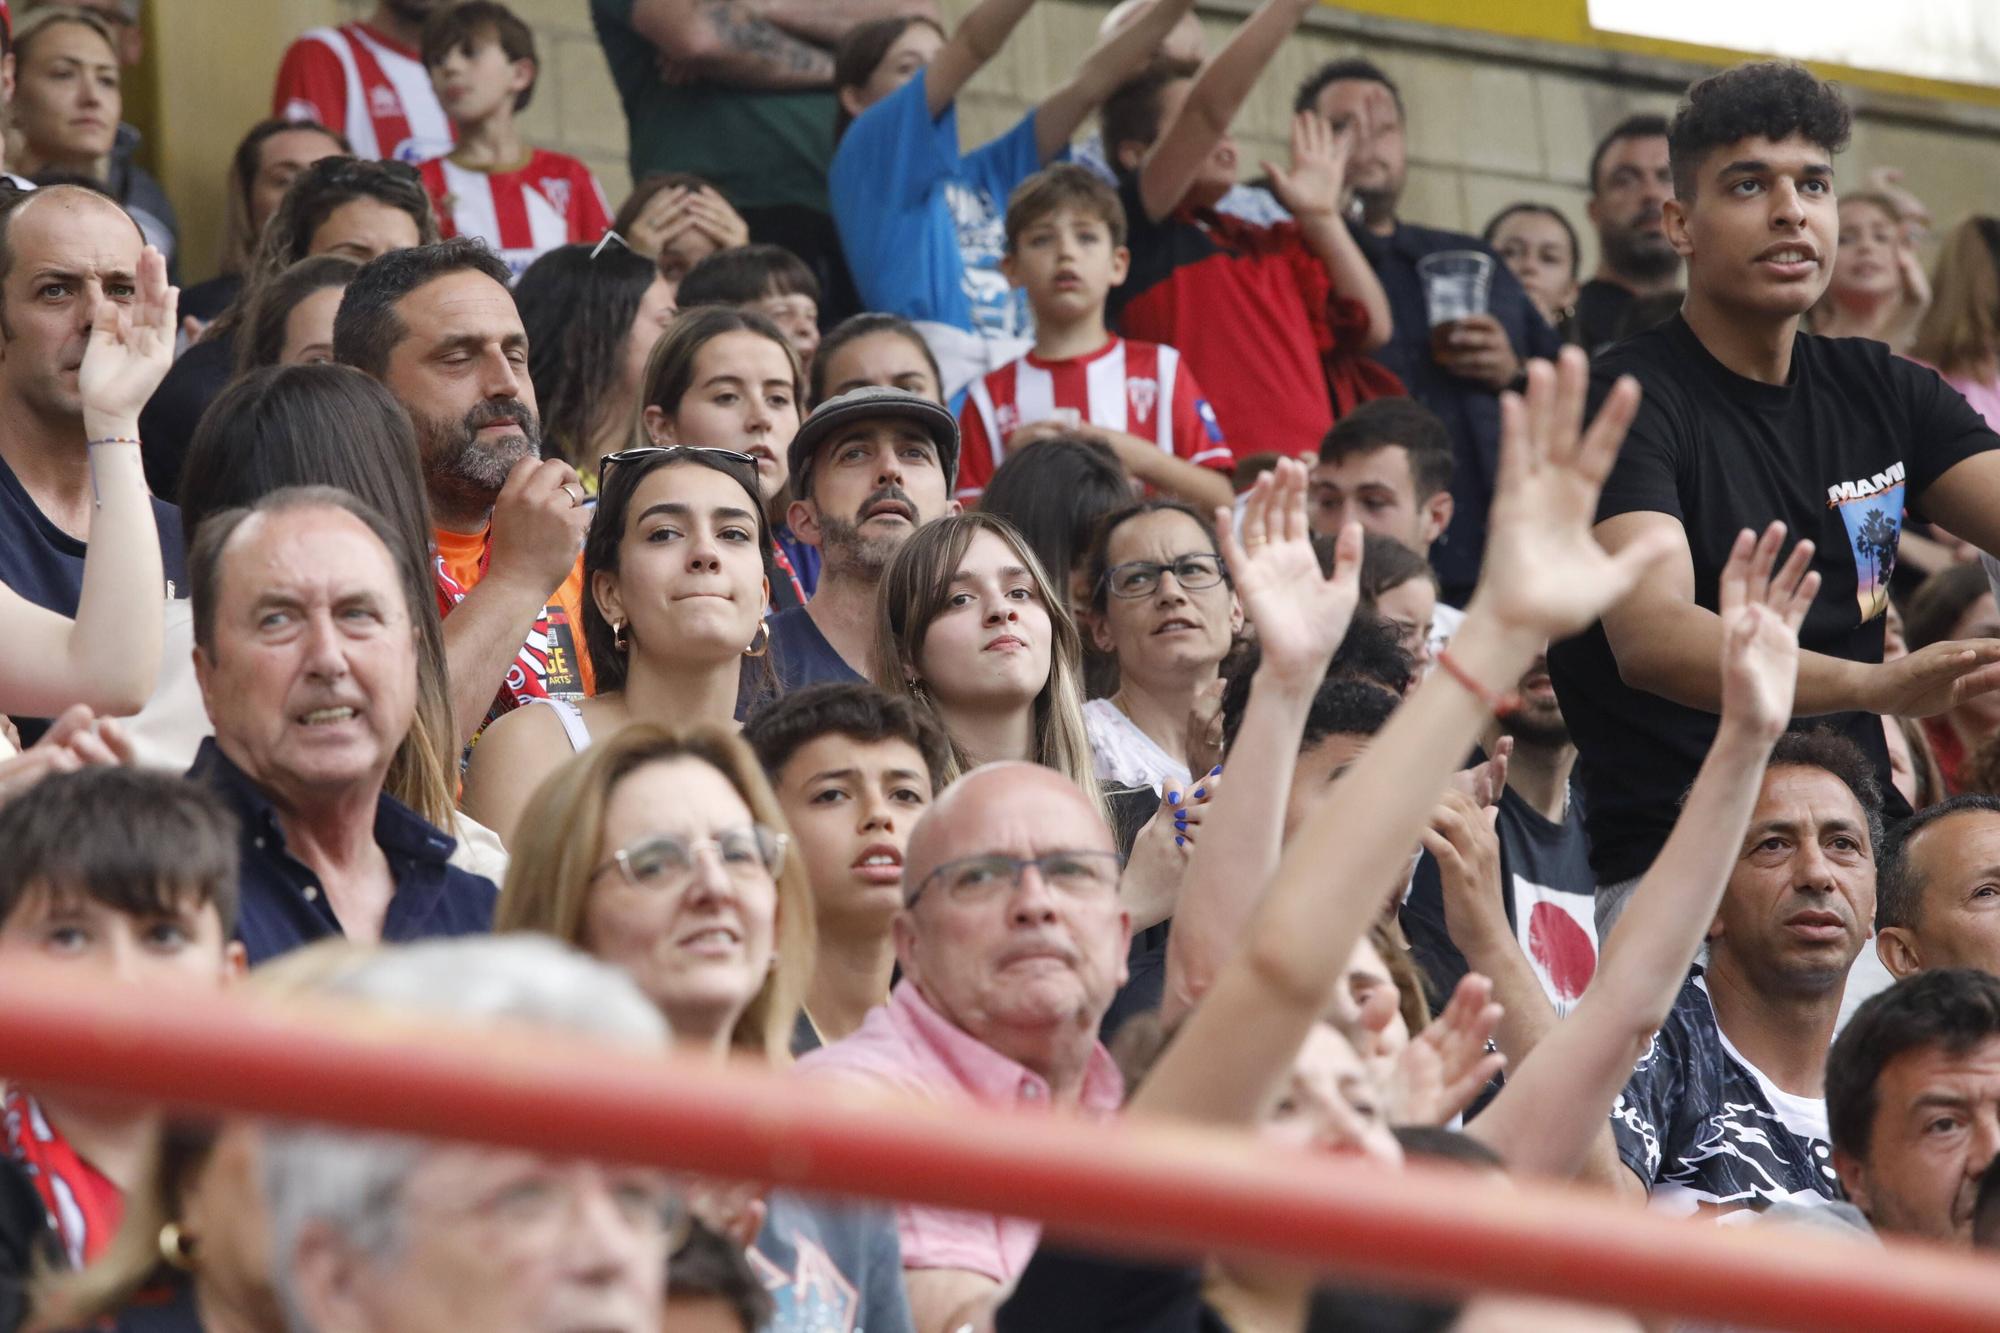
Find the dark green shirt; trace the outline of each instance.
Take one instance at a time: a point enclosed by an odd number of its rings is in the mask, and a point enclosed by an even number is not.
[[[792,205],[827,212],[826,171],[832,154],[835,101],[830,91],[766,91],[703,83],[672,87],[658,76],[659,51],[630,26],[634,0],[590,0],[593,20],[628,120],[630,169],[635,183],[653,173],[689,171],[709,180],[739,209]]]

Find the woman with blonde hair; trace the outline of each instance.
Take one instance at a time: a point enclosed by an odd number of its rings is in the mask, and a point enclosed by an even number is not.
[[[635,722],[562,765],[534,793],[535,818],[522,824],[494,928],[547,933],[625,971],[664,1014],[678,1046],[785,1066],[814,966],[814,908],[803,860],[794,854],[781,808],[748,744],[722,725],[677,730]],[[894,1228],[880,1209],[709,1184],[692,1191],[694,1209],[704,1223],[759,1254],[761,1269],[806,1277],[799,1257],[814,1246],[850,1283],[855,1304],[847,1326],[900,1331],[910,1327]],[[779,1333],[807,1333],[809,1306],[780,1298]]]
[[[1901,208],[1891,195],[1871,190],[1843,194],[1838,203],[1838,247],[1834,271],[1825,294],[1811,312],[1811,331],[1822,336],[1872,338],[1902,352],[1930,301],[1931,288],[1915,252]]]
[[[2000,218],[1973,215],[1950,230],[1942,239],[1931,283],[1934,295],[1909,348],[1910,356],[1932,366],[1994,427],[2000,430]]]
[[[559,767],[534,791],[530,803],[536,815],[518,829],[495,930],[533,930],[556,937],[628,972],[665,1015],[679,1044],[709,1047],[719,1056],[736,1047],[783,1064],[812,969],[814,913],[803,862],[789,853],[790,836],[779,806],[751,750],[734,733],[712,724],[679,730],[635,721]]]

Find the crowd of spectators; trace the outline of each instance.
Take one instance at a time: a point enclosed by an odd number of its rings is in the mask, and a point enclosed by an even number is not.
[[[1261,0],[1212,53],[1190,0],[1125,0],[1042,100],[993,142],[962,145],[955,103],[1035,0],[976,0],[947,26],[933,0],[591,0],[590,12],[628,120],[635,189],[616,209],[582,162],[527,142],[517,124],[542,72],[535,31],[496,0],[382,0],[368,18],[300,35],[230,163],[220,270],[188,274],[164,190],[136,164],[119,88],[144,48],[137,0],[0,7],[0,98],[10,101],[0,202],[0,605],[18,632],[0,676],[0,959],[74,986],[238,991],[246,1005],[348,1007],[768,1067],[815,1093],[1211,1128],[1262,1154],[1343,1154],[1384,1173],[1428,1157],[1480,1176],[1568,1183],[1704,1225],[1817,1226],[1812,1242],[2000,1246],[2000,609],[2000,218],[1934,221],[1892,167],[1853,168],[1843,93],[1793,62],[1742,63],[1693,82],[1675,111],[1600,126],[1584,220],[1527,197],[1463,235],[1405,211],[1407,126],[1437,115],[1359,55],[1312,69],[1293,92],[1287,153],[1248,171],[1230,127],[1313,3]],[[1638,1328],[1624,1310],[1389,1296],[1229,1251],[1163,1264],[1081,1249],[1019,1216],[854,1201],[562,1157],[240,1118],[202,1121],[0,1072],[0,1329],[244,1333],[603,1330],[1129,1333]]]

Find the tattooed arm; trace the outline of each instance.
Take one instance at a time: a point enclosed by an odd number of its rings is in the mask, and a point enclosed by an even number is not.
[[[919,17],[941,24],[936,0],[735,0],[739,7],[803,40],[832,50],[849,30],[861,23],[887,17]]]
[[[757,15],[753,5],[742,0],[635,0],[631,21],[633,30],[653,44],[677,75],[754,88],[773,89],[825,88],[832,81],[832,58],[830,52]]]

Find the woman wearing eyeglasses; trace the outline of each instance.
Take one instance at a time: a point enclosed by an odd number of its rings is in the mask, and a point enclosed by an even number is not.
[[[639,722],[562,765],[533,793],[537,814],[520,832],[494,928],[536,931],[557,937],[626,972],[658,1007],[682,1049],[788,1065],[789,1041],[813,967],[813,908],[803,862],[790,853],[782,812],[749,748],[725,726],[709,724],[677,729]],[[769,1328],[794,1333],[827,1326],[909,1333],[895,1230],[880,1211],[713,1185],[691,1191],[696,1215],[791,1279],[773,1293],[779,1309]],[[820,1309],[800,1297],[812,1281],[798,1266],[809,1246],[837,1267],[845,1283],[819,1282],[816,1295],[838,1308]]]
[[[598,694],[577,703],[542,698],[493,722],[473,749],[461,807],[512,846],[538,784],[572,754],[632,723],[734,728],[746,658],[762,658],[769,639],[763,619],[769,598],[763,553],[770,546],[753,459],[736,452],[692,446],[650,446],[607,456],[601,462],[599,501],[585,540],[583,637],[597,681]],[[546,812],[534,809],[530,824],[546,824]]]
[[[1125,785],[1184,792],[1190,784],[1190,748],[1209,749],[1208,729],[1219,701],[1220,667],[1243,627],[1244,614],[1230,584],[1211,523],[1186,503],[1164,499],[1141,502],[1110,515],[1100,524],[1085,565],[1091,612],[1090,631],[1099,649],[1117,658],[1119,686],[1108,698],[1092,699],[1084,708],[1097,776]]]

